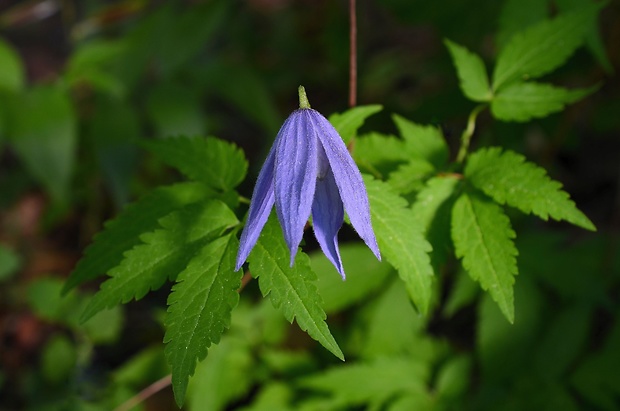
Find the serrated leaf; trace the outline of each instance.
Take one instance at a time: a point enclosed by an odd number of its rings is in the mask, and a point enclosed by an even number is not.
[[[470,51],[464,47],[446,39],[444,42],[451,54],[458,75],[460,87],[464,95],[472,101],[483,102],[491,100],[492,94],[486,69],[483,61],[478,55]]]
[[[77,121],[76,114],[67,93],[61,88],[57,86],[37,86],[20,95],[15,96],[7,107],[9,111],[7,133],[11,144],[32,175],[43,184],[54,200],[59,203],[66,203],[75,160],[77,143]]]
[[[435,171],[435,167],[427,161],[420,159],[414,159],[407,163],[400,165],[397,170],[396,170],[389,175],[387,182],[400,194],[407,194],[421,190],[424,185],[424,179],[431,175]]]
[[[342,405],[359,405],[370,403],[377,406],[396,396],[406,394],[423,394],[427,392],[425,387],[426,381],[429,377],[429,370],[426,364],[413,361],[409,358],[397,357],[379,359],[370,363],[360,363],[335,367],[319,374],[301,379],[298,384],[305,388],[330,393],[337,401],[342,401]],[[374,409],[382,409],[378,407]]]
[[[465,170],[465,178],[500,204],[507,204],[518,209],[527,214],[532,213],[546,221],[550,217],[556,220],[564,220],[581,227],[592,231],[596,229],[592,223],[575,205],[567,193],[561,190],[562,184],[550,179],[544,169],[526,160],[524,156],[511,151],[502,152],[501,148],[494,147],[479,150],[469,157]]]
[[[125,253],[123,261],[108,273],[111,278],[102,283],[100,290],[90,301],[81,318],[83,322],[99,311],[134,299],[139,300],[151,290],[157,289],[168,279],[174,280],[187,266],[197,251],[222,234],[222,232],[238,223],[234,213],[223,203],[217,200],[210,200],[205,203],[193,204],[159,219],[162,228],[140,235],[141,243]]]
[[[516,262],[517,250],[513,242],[516,235],[512,229],[508,218],[503,212],[500,206],[479,194],[472,192],[464,193],[457,199],[452,211],[452,235],[456,256],[462,259],[463,266],[474,280],[479,282],[483,289],[488,291],[510,323],[514,322],[514,302],[513,291],[514,277],[518,272]]]
[[[355,303],[363,300],[370,294],[380,288],[393,269],[389,264],[378,261],[369,249],[364,244],[358,242],[340,245],[340,252],[343,263],[347,268],[347,278],[344,282],[333,265],[322,252],[318,251],[310,254],[311,267],[318,277],[317,287],[324,301],[323,307],[328,314],[342,310]]]
[[[86,248],[83,258],[79,261],[67,280],[63,290],[63,293],[80,284],[101,276],[120,263],[123,258],[123,253],[140,243],[140,234],[152,231],[159,227],[158,219],[186,205],[200,201],[215,195],[211,190],[199,183],[181,183],[175,185],[157,188],[126,208],[115,218],[105,223],[104,229],[95,236],[92,243]]]
[[[417,124],[401,116],[394,114],[392,118],[399,131],[399,132],[405,143],[406,154],[414,158],[419,158],[427,161],[439,169],[446,164],[449,156],[448,147],[440,129],[430,125],[426,126]]]
[[[300,251],[296,255],[294,265],[290,268],[290,252],[285,242],[278,222],[272,214],[249,257],[250,269],[253,276],[259,278],[259,286],[263,296],[269,296],[275,308],[279,309],[289,322],[296,320],[300,328],[340,359],[344,360],[343,354],[333,337],[325,321],[326,315],[321,307],[322,302],[315,283],[317,277],[311,268],[308,256]]]
[[[534,118],[541,118],[553,113],[561,111],[567,105],[575,102],[590,94],[595,91],[597,87],[571,90],[543,83],[531,82],[518,82],[507,86],[499,91],[491,102],[491,111],[495,118],[506,121],[524,122]]]
[[[493,90],[498,90],[513,81],[539,77],[554,70],[563,64],[583,42],[585,34],[589,28],[593,17],[599,10],[600,4],[595,3],[574,12],[564,14],[550,21],[544,21],[514,35],[499,54],[493,75],[493,80],[492,84]]]
[[[353,137],[357,136],[358,129],[362,126],[366,119],[372,115],[382,110],[382,105],[367,105],[365,106],[357,106],[349,109],[341,113],[334,113],[329,116],[329,121],[336,129],[345,142],[346,145]]]
[[[352,147],[352,156],[361,169],[373,174],[378,177],[382,177],[383,173],[387,174],[394,169],[397,164],[408,161],[410,159],[405,147],[404,141],[392,135],[387,135],[375,132],[371,132],[356,139],[355,143]]]
[[[187,266],[178,276],[168,300],[169,307],[165,322],[166,332],[164,339],[166,358],[172,369],[172,384],[176,401],[180,408],[183,404],[189,378],[194,373],[197,362],[205,358],[211,344],[217,344],[224,330],[230,326],[231,311],[237,305],[239,298],[238,290],[242,273],[234,273],[235,258],[239,243],[233,232],[225,236],[215,240],[200,249]]]
[[[415,201],[412,206],[412,212],[417,220],[421,223],[427,239],[432,245],[431,260],[435,268],[445,262],[451,253],[452,245],[450,234],[451,209],[455,199],[455,193],[461,180],[455,175],[448,174],[434,177],[428,180],[423,188],[417,193]]]
[[[203,183],[209,187],[222,191],[227,191],[236,187],[245,177],[248,165],[243,152],[234,144],[212,137],[203,138],[174,137],[168,139],[148,141],[144,143],[148,148],[164,162],[178,169],[189,178]]]
[[[404,282],[410,297],[421,313],[427,314],[430,304],[432,291],[433,271],[428,253],[433,249],[425,239],[423,233],[424,228],[415,217],[402,197],[398,196],[388,184],[374,179],[368,176],[364,176],[370,204],[372,223],[376,237],[383,256],[398,270],[399,275]]]
[[[18,92],[24,88],[24,68],[18,53],[4,40],[0,37],[0,67],[3,67],[0,71],[0,90],[5,91]]]

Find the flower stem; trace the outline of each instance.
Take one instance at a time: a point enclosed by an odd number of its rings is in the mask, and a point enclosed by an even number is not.
[[[357,27],[356,4],[356,0],[349,0],[349,9],[350,25],[349,38],[350,42],[349,57],[349,106],[352,107],[356,106],[357,98]]]
[[[476,119],[478,115],[486,106],[486,104],[482,104],[475,107],[469,115],[466,129],[463,132],[461,136],[461,146],[460,146],[456,161],[459,164],[463,162],[467,154],[471,140],[475,130],[476,123]]]
[[[303,86],[299,86],[298,90],[299,98],[299,105],[300,109],[309,109],[311,108],[306,94],[305,89]]]

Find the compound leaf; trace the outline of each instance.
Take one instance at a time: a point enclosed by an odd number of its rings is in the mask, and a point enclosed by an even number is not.
[[[159,222],[162,228],[141,235],[140,239],[143,243],[126,252],[123,261],[109,272],[110,278],[102,284],[100,290],[90,301],[81,318],[83,322],[104,308],[127,302],[133,299],[139,300],[151,290],[157,289],[168,279],[175,279],[187,266],[197,252],[208,243],[218,237],[227,229],[239,223],[234,214],[225,204],[218,200],[210,200],[206,202],[192,205],[163,217]]]
[[[452,220],[451,231],[457,257],[461,258],[463,266],[474,280],[479,282],[483,289],[487,290],[498,305],[506,318],[512,323],[514,319],[514,300],[513,291],[514,277],[517,273],[516,257],[518,253],[513,241],[515,234],[511,227],[510,222],[500,206],[480,194],[473,192],[465,192],[457,199],[452,210]]]
[[[252,252],[249,257],[250,269],[253,276],[259,278],[259,286],[263,296],[269,295],[274,307],[280,310],[289,322],[296,320],[300,328],[340,359],[344,360],[343,354],[331,333],[325,321],[326,315],[322,307],[322,302],[315,283],[317,276],[312,270],[308,256],[301,251],[296,254],[294,265],[290,267],[290,254],[283,237],[278,223],[273,214],[263,229]]]
[[[164,340],[167,344],[165,350],[166,358],[172,369],[172,383],[176,401],[180,408],[183,404],[189,378],[194,373],[197,361],[204,360],[210,346],[219,342],[221,334],[230,326],[231,311],[237,305],[239,298],[238,289],[240,285],[241,273],[234,273],[235,258],[239,243],[233,232],[225,236],[217,239],[200,249],[187,266],[178,276],[168,300],[169,307],[165,322],[167,328]]]
[[[404,282],[411,298],[421,313],[426,314],[430,306],[432,290],[433,270],[428,253],[433,249],[424,237],[424,228],[407,206],[406,200],[396,194],[388,184],[365,176],[365,181],[369,197],[372,222],[380,249],[385,258],[398,270],[399,275]]]
[[[65,292],[82,283],[96,278],[106,273],[120,263],[123,258],[123,253],[140,243],[140,234],[152,231],[159,227],[158,219],[188,204],[203,200],[214,195],[212,191],[200,183],[182,183],[165,187],[160,187],[147,194],[135,203],[129,205],[115,218],[106,223],[103,230],[95,236],[92,243],[85,250],[84,257],[80,260],[67,280],[63,290]]]
[[[592,223],[575,205],[567,193],[563,191],[561,183],[550,179],[544,169],[526,160],[524,156],[511,151],[503,151],[497,147],[480,149],[469,157],[465,170],[465,176],[468,181],[494,199],[497,203],[509,205],[518,209],[527,214],[532,213],[546,221],[550,217],[556,220],[564,220],[586,229],[594,231],[595,227]]]

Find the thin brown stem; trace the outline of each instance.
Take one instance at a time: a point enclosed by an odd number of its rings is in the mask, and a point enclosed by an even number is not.
[[[137,405],[143,402],[158,392],[167,387],[171,385],[171,374],[168,375],[153,383],[141,391],[136,395],[132,397],[117,407],[114,411],[128,411]]]
[[[349,0],[350,31],[350,48],[349,71],[349,106],[352,107],[356,106],[357,102],[357,27],[356,4],[356,0]]]

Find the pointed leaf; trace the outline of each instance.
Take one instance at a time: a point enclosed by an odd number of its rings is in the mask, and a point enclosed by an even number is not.
[[[314,339],[320,343],[337,357],[344,360],[342,352],[331,334],[325,321],[326,315],[321,307],[322,302],[315,283],[317,277],[311,268],[308,256],[302,252],[298,252],[295,258],[294,265],[290,267],[290,253],[282,235],[278,222],[272,214],[249,257],[250,269],[253,276],[259,278],[259,286],[264,297],[269,295],[274,307],[280,310],[289,322],[296,320],[300,328],[305,331]]]
[[[398,169],[390,174],[387,182],[400,194],[406,194],[419,191],[424,187],[424,180],[434,173],[435,167],[427,161],[419,159],[412,159],[411,161],[398,167]]]
[[[474,280],[479,282],[483,289],[487,290],[496,302],[507,319],[512,323],[514,319],[514,302],[513,291],[514,277],[517,273],[516,257],[518,253],[513,241],[515,234],[511,227],[509,219],[503,212],[501,207],[479,194],[473,192],[462,194],[455,203],[452,214],[452,236],[457,257],[461,258],[463,266]]]
[[[248,165],[243,152],[234,144],[212,137],[202,138],[174,137],[166,139],[146,141],[145,145],[164,162],[178,169],[189,178],[203,183],[209,187],[222,191],[227,191],[236,187],[245,177]]]
[[[432,245],[431,260],[434,267],[438,267],[445,262],[452,253],[452,244],[450,234],[451,209],[455,200],[455,195],[461,179],[456,176],[447,174],[434,177],[428,180],[425,186],[416,194],[416,199],[411,208],[415,217],[421,224],[424,230],[427,239]]]
[[[223,331],[230,326],[231,312],[238,302],[239,298],[238,290],[242,273],[234,272],[234,262],[239,243],[233,232],[204,246],[191,260],[185,269],[180,273],[168,299],[169,307],[165,322],[167,330],[163,341],[167,344],[164,352],[172,370],[172,382],[175,398],[180,408],[183,404],[189,378],[194,372],[197,362],[204,359],[211,344],[217,344]]]
[[[382,110],[382,105],[368,105],[366,106],[359,106],[351,108],[341,113],[334,113],[327,118],[343,139],[346,144],[354,137],[357,136],[358,129],[362,126],[366,119],[372,115]]]
[[[491,103],[491,111],[496,119],[507,121],[525,122],[533,118],[541,118],[564,109],[565,105],[573,103],[579,100],[595,91],[598,87],[594,87],[583,89],[575,89],[571,90],[553,86],[549,84],[532,82],[518,82],[507,86],[499,91]]]
[[[515,207],[527,214],[532,213],[546,221],[550,217],[556,220],[564,220],[586,229],[594,231],[595,227],[592,223],[575,205],[567,193],[561,190],[562,186],[559,182],[550,179],[545,170],[526,160],[524,156],[511,151],[502,152],[501,148],[494,147],[479,150],[469,157],[465,170],[466,179],[483,191],[497,202]]]
[[[175,279],[179,273],[185,269],[197,251],[222,234],[222,232],[238,223],[234,213],[223,203],[217,200],[210,200],[205,203],[191,205],[179,211],[172,213],[159,220],[162,228],[139,236],[143,243],[126,252],[123,261],[108,273],[111,277],[102,284],[100,290],[90,301],[81,318],[83,322],[102,309],[112,307],[120,303],[125,303],[133,299],[139,300],[151,290],[157,289],[168,279]]]
[[[416,158],[424,159],[439,169],[446,164],[449,156],[448,147],[440,129],[434,126],[425,126],[417,124],[401,116],[394,114],[392,118],[399,131],[401,136],[405,142],[406,154]]]
[[[369,198],[372,222],[379,246],[383,256],[398,270],[399,275],[404,282],[410,297],[421,313],[426,314],[430,306],[433,276],[433,269],[430,262],[429,252],[433,249],[423,236],[424,229],[407,205],[406,200],[396,194],[388,184],[374,179],[368,176],[364,176]]]
[[[184,206],[214,196],[213,192],[203,185],[198,183],[181,183],[175,185],[157,188],[126,208],[115,218],[105,223],[104,229],[95,236],[92,243],[85,250],[84,257],[80,260],[67,280],[63,290],[65,292],[78,285],[101,276],[120,263],[123,258],[123,253],[140,243],[140,234],[152,231],[159,227],[158,219]]]
[[[516,80],[539,77],[554,70],[563,64],[584,41],[584,37],[590,26],[593,16],[597,14],[601,6],[600,2],[592,4],[577,11],[564,14],[550,21],[544,21],[514,35],[504,48],[500,52],[493,75],[493,90],[497,90]]]
[[[473,101],[482,102],[491,100],[492,95],[488,77],[484,63],[480,57],[476,54],[471,52],[466,48],[446,39],[444,42],[449,50],[456,68],[459,80],[460,87],[466,97]]]

